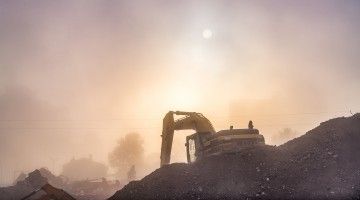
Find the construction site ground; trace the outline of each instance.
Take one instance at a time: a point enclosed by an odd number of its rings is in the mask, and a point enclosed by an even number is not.
[[[322,123],[317,127],[303,135],[280,146],[266,146],[254,148],[249,148],[239,153],[208,157],[193,164],[177,163],[171,164],[158,169],[141,180],[131,182],[112,196],[109,200],[132,199],[285,199],[342,199],[347,198],[360,199],[360,113],[349,117],[336,118]]]

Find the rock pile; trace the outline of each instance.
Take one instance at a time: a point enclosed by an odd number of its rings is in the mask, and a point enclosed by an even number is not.
[[[159,169],[139,181],[133,181],[112,196],[109,200],[128,199],[248,199],[282,199],[286,198],[299,199],[331,199],[360,198],[360,113],[349,117],[336,118],[322,123],[302,136],[277,147],[271,146],[266,146],[258,148],[249,148],[240,153],[209,157],[194,164],[175,163]]]
[[[57,189],[62,189],[68,193],[72,196],[79,200],[102,200],[107,198],[113,194],[117,190],[123,186],[117,181],[108,181],[104,178],[100,180],[86,180],[73,182],[69,182],[67,178],[63,176],[56,176],[49,171],[45,168],[41,168],[35,170],[27,175],[22,173],[17,179],[16,183],[12,186],[0,188],[0,200],[16,200],[24,198],[43,187],[44,185],[48,185]],[[34,195],[28,198],[29,200],[41,198],[42,196],[46,194],[42,189]]]
[[[33,172],[29,173],[27,177],[22,180],[20,180],[13,186],[8,187],[0,188],[0,199],[4,200],[11,199],[21,199],[34,191],[39,189],[44,185],[48,183],[48,179],[42,175],[40,170],[34,170]],[[40,196],[46,194],[43,192],[41,192],[37,195],[29,199],[35,199],[40,197]]]

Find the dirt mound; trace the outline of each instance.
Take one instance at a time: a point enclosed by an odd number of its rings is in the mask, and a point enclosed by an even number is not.
[[[126,199],[245,199],[272,199],[276,198],[313,199],[326,198],[331,199],[360,198],[360,113],[348,118],[337,118],[322,123],[316,128],[308,132],[304,135],[288,142],[278,147],[266,146],[259,148],[249,148],[240,153],[211,157],[190,165],[181,163],[171,164],[155,171],[139,181],[133,181],[112,196],[109,200]]]

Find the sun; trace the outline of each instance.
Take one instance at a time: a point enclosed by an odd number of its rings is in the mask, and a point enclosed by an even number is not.
[[[202,34],[204,39],[210,39],[211,38],[213,34],[211,30],[210,29],[206,29],[202,31],[204,32]]]

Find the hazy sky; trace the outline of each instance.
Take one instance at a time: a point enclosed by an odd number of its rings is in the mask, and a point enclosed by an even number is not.
[[[59,172],[63,163],[73,157],[93,155],[95,159],[107,163],[107,155],[116,143],[116,139],[131,131],[137,131],[143,135],[147,151],[156,164],[160,141],[162,118],[168,110],[181,110],[202,112],[213,122],[217,130],[227,128],[231,124],[237,127],[246,127],[248,119],[253,119],[255,125],[271,144],[271,136],[287,126],[303,133],[323,121],[332,117],[349,115],[349,111],[360,112],[360,1],[312,1],[126,1],[72,1],[26,1],[0,0],[0,146],[1,166],[0,182],[6,182],[15,170],[25,170],[44,165]],[[185,160],[184,137],[177,135],[174,150],[179,153],[178,160]],[[202,35],[205,30],[213,35],[207,38]]]

